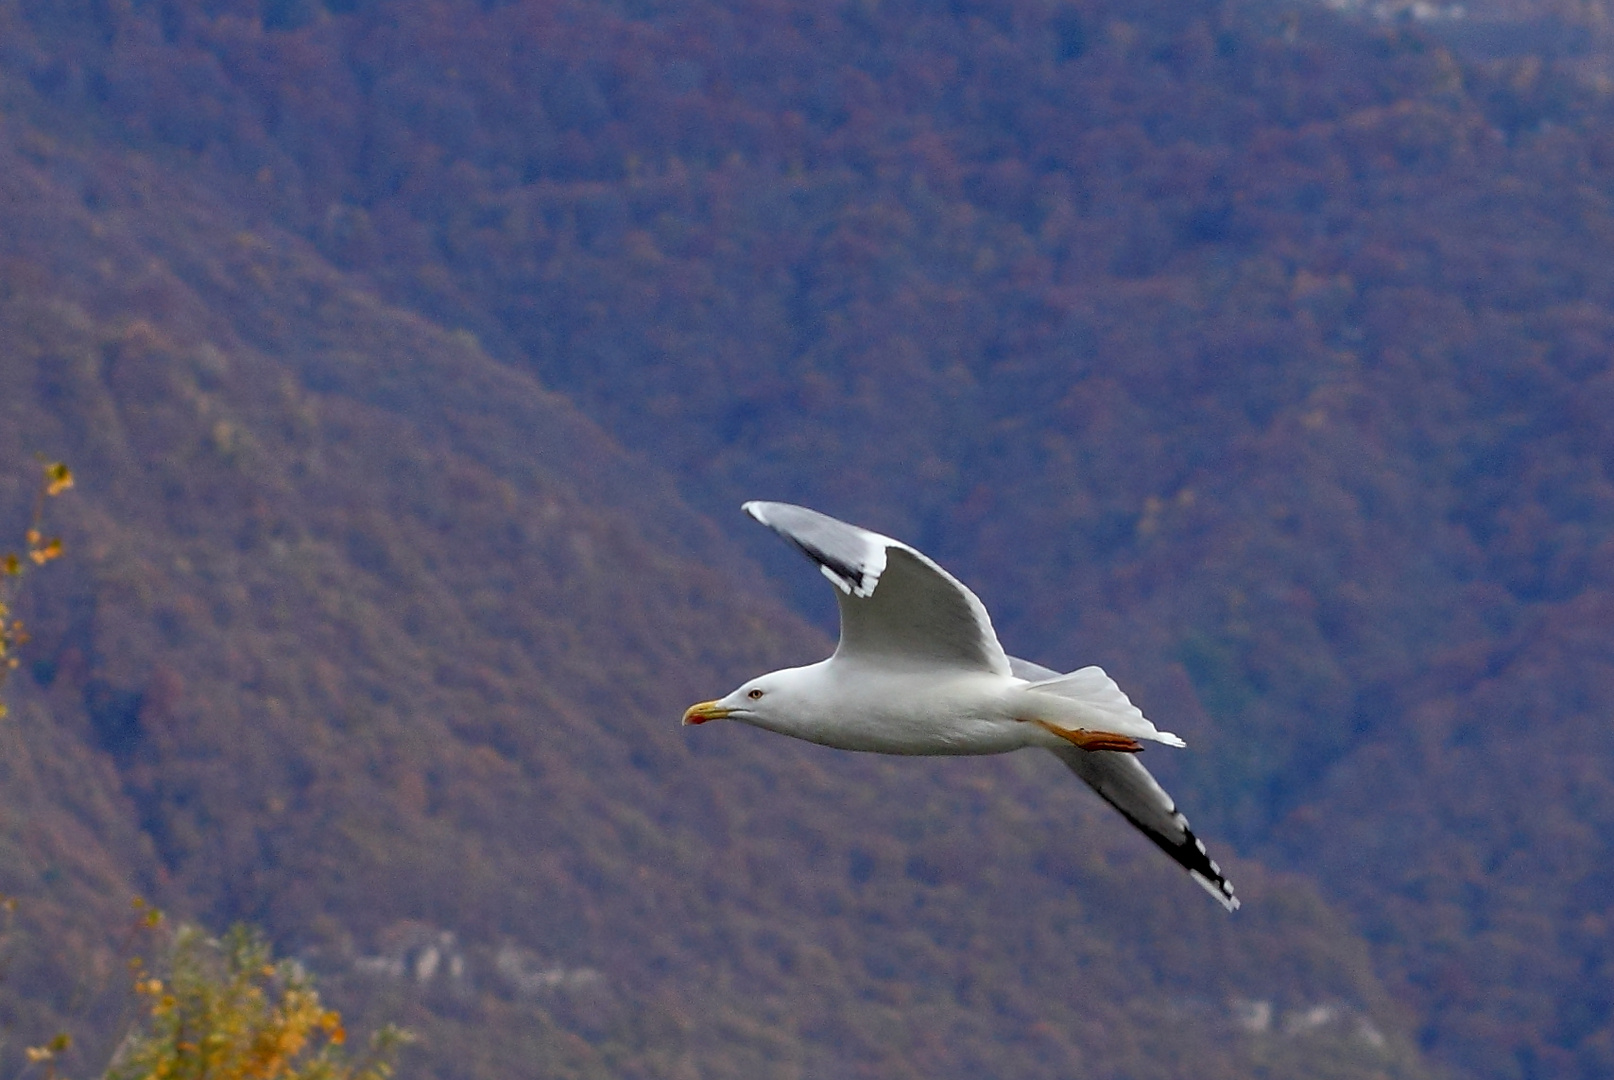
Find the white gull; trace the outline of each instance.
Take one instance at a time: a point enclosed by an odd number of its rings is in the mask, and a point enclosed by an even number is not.
[[[837,589],[841,628],[839,646],[827,661],[755,677],[724,698],[693,705],[684,715],[685,725],[726,718],[834,748],[902,755],[991,755],[1034,746],[1051,751],[1230,911],[1240,906],[1232,887],[1167,794],[1135,756],[1145,740],[1183,747],[1179,737],[1157,729],[1104,671],[1095,665],[1065,674],[1005,655],[981,600],[945,570],[909,545],[799,506],[769,502],[747,502],[742,509],[811,558]]]

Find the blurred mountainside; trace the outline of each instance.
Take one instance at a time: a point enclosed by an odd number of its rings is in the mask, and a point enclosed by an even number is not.
[[[70,142],[9,117],[0,150],[5,252],[3,453],[21,463],[36,445],[73,461],[81,479],[72,499],[54,503],[71,554],[30,592],[33,662],[16,684],[0,888],[21,900],[2,1002],[13,1055],[62,1024],[79,1034],[87,1068],[114,1034],[129,895],[137,892],[216,924],[251,918],[316,971],[350,1016],[400,1018],[423,1033],[413,1075],[522,1076],[1068,1075],[1171,1076],[1188,1059],[1211,1076],[1246,1076],[1253,1064],[1350,1076],[1426,1075],[1363,943],[1303,880],[1235,862],[1257,915],[1231,924],[1178,871],[1110,818],[1054,761],[888,762],[841,757],[739,729],[693,740],[675,724],[682,707],[760,669],[823,654],[828,641],[785,611],[747,559],[566,402],[490,359],[471,339],[390,305],[275,224],[252,220],[197,180],[136,151]],[[30,485],[21,470],[6,479],[9,520],[25,520]],[[89,176],[106,187],[92,208],[76,186]]]
[[[262,3],[0,3],[0,453],[66,457],[83,480],[64,512],[71,557],[31,593],[34,665],[15,684],[0,887],[25,901],[0,1008],[19,1034],[73,1019],[109,1038],[117,911],[135,889],[215,924],[251,918],[322,974],[347,1009],[420,1027],[419,1076],[880,1076],[1347,1076],[1600,1077],[1614,1072],[1614,737],[1614,374],[1614,102],[1580,55],[1463,49],[1460,36],[1272,3],[507,4],[266,0]],[[760,669],[822,656],[828,593],[815,574],[733,512],[741,497],[793,498],[918,543],[982,593],[1010,650],[1062,668],[1102,662],[1190,751],[1151,757],[1248,899],[1229,921],[1048,761],[893,762],[838,755],[741,730],[677,731],[678,711]],[[27,476],[5,476],[9,521],[27,515]]]

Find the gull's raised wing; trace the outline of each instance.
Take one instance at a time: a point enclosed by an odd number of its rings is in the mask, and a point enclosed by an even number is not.
[[[1086,751],[1073,746],[1061,746],[1051,751],[1126,819],[1181,866],[1229,912],[1241,906],[1231,885],[1170,797],[1134,754],[1105,751]],[[1053,670],[1018,658],[1009,658],[1014,676],[1040,683],[1059,676]]]
[[[772,529],[813,560],[836,587],[842,633],[835,657],[851,660],[866,656],[889,662],[980,670],[1009,675],[1009,665],[981,600],[940,566],[908,545],[805,508],[788,504],[752,501],[742,507],[752,518]]]

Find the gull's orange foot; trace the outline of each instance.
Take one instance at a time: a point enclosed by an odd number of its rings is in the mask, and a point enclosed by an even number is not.
[[[1135,739],[1116,733],[1080,729],[1066,730],[1037,719],[1039,726],[1084,750],[1138,753],[1144,749],[1143,745]]]

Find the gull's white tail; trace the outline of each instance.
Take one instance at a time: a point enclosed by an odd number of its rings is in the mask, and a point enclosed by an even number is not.
[[[1030,683],[1022,689],[1027,693],[1051,696],[1076,705],[1077,710],[1061,709],[1059,715],[1041,718],[1061,724],[1070,723],[1085,729],[1112,732],[1136,738],[1153,740],[1175,747],[1187,745],[1175,734],[1159,731],[1130,700],[1114,681],[1098,666],[1089,666],[1068,674]]]

